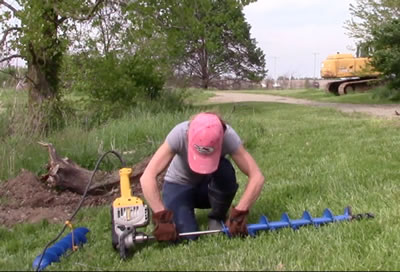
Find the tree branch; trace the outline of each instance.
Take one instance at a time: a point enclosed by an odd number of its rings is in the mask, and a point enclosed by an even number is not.
[[[36,84],[34,80],[30,77],[27,75],[25,75],[25,77],[32,85],[33,86],[35,87],[33,88],[38,88],[38,84]]]
[[[10,32],[16,30],[14,31],[19,31],[22,29],[19,27],[13,27],[6,29],[4,32],[3,37],[0,41],[0,47],[2,47],[4,43],[5,42],[7,37]]]
[[[24,58],[23,56],[18,54],[13,54],[15,55],[11,55],[4,58],[0,59],[0,63],[11,60],[11,59],[18,58]]]
[[[62,23],[68,19],[69,18],[65,16],[61,16],[56,22],[57,25],[61,25]],[[58,13],[56,9],[54,10]]]
[[[85,16],[78,16],[71,14],[64,14],[55,6],[53,7],[54,9],[58,14],[62,18],[59,20],[63,21],[69,18],[71,18],[75,20],[82,21],[88,20],[92,18],[99,7],[104,1],[105,0],[97,0],[96,2],[90,10],[89,13]]]
[[[15,15],[18,11],[17,9],[12,6],[12,5],[8,3],[3,0],[0,0],[0,5],[2,5],[6,7],[11,10],[14,14]]]

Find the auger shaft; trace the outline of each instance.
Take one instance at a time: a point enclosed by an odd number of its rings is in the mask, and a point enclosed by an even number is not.
[[[140,243],[156,239],[155,237],[151,235],[147,235],[143,233],[137,233],[134,237],[130,236],[127,237],[125,242],[126,246],[130,247],[130,245],[132,245],[136,243]],[[191,236],[200,236],[204,235],[213,234],[224,232],[222,228],[221,230],[214,230],[200,231],[190,232],[180,233],[177,235],[181,238],[183,238]]]
[[[269,222],[266,216],[261,216],[259,223],[253,224],[247,224],[247,229],[250,236],[255,236],[259,231],[272,230],[276,230],[289,227],[296,230],[303,226],[310,225],[317,227],[330,223],[345,221],[349,221],[354,219],[371,218],[375,216],[370,213],[356,215],[352,215],[351,207],[346,207],[344,210],[344,214],[335,216],[330,209],[325,209],[322,216],[323,217],[313,218],[308,211],[304,211],[303,216],[299,219],[290,219],[287,213],[282,214],[280,221],[275,221]],[[228,228],[222,223],[222,230],[213,230],[179,233],[178,236],[182,238],[190,236],[197,236],[220,233],[224,233],[230,237],[231,236]],[[134,238],[131,236],[127,244],[139,243],[150,240],[155,240],[155,236],[149,236],[143,233],[137,233]]]

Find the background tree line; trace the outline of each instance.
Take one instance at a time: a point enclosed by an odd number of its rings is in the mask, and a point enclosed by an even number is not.
[[[29,87],[29,110],[33,126],[42,129],[47,125],[49,118],[58,118],[62,111],[64,95],[72,90],[84,94],[93,103],[104,105],[123,105],[130,106],[144,101],[160,99],[166,81],[172,77],[181,77],[197,84],[203,88],[207,88],[220,78],[226,76],[259,82],[266,75],[264,54],[250,35],[250,27],[244,18],[243,7],[255,0],[185,0],[181,1],[167,0],[73,0],[67,1],[47,0],[0,0],[0,63],[4,68],[16,58],[23,58],[27,66],[26,80]]]
[[[355,38],[358,44],[362,44],[371,49],[370,52],[372,59],[372,64],[376,69],[382,73],[384,78],[389,82],[388,86],[391,92],[385,94],[395,99],[400,99],[400,1],[396,0],[357,0],[355,3],[350,5],[350,10],[352,18],[346,22],[346,27],[351,37]]]
[[[221,78],[226,77],[257,82],[266,76],[264,53],[250,36],[250,27],[243,14],[243,7],[256,0],[135,0],[72,0],[68,1],[46,0],[0,0],[0,64],[4,71],[20,76],[15,70],[6,68],[14,59],[23,58],[27,65],[25,76],[29,89],[28,115],[34,130],[46,130],[51,120],[62,120],[68,106],[64,100],[64,95],[75,91],[85,97],[87,109],[95,109],[106,117],[117,113],[121,106],[132,106],[165,98],[165,84],[172,78],[178,78],[202,88],[214,87]],[[396,0],[358,0],[349,7],[353,18],[345,23],[349,33],[359,43],[365,43],[371,48],[372,62],[388,81],[391,91],[388,95],[400,98],[400,35],[399,26],[400,2]],[[174,104],[180,104],[179,96]]]

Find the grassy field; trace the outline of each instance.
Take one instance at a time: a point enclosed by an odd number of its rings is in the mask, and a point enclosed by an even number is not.
[[[345,103],[364,104],[395,104],[399,102],[394,102],[387,99],[380,98],[377,94],[377,90],[373,90],[369,92],[359,93],[353,93],[345,95],[339,96],[327,93],[321,89],[292,89],[288,90],[262,90],[246,91],[244,92],[254,93],[276,95],[297,98],[307,99],[316,101],[327,102]]]
[[[320,217],[325,208],[330,208],[334,214],[341,214],[347,205],[352,205],[354,213],[373,212],[377,218],[370,220],[332,224],[320,228],[304,227],[297,231],[286,229],[275,232],[262,232],[256,238],[230,239],[222,235],[204,236],[195,242],[168,245],[154,242],[138,246],[134,255],[126,261],[121,261],[118,253],[111,248],[111,231],[109,207],[85,208],[78,213],[75,225],[89,227],[88,243],[79,251],[46,268],[48,271],[71,270],[113,271],[196,270],[218,271],[259,270],[331,271],[352,270],[362,271],[371,270],[400,270],[400,212],[398,206],[400,199],[400,189],[399,185],[400,137],[398,122],[372,118],[359,114],[345,114],[332,109],[312,108],[307,106],[266,103],[238,103],[204,107],[198,106],[185,112],[150,114],[143,112],[131,112],[121,119],[89,131],[77,126],[40,140],[52,142],[61,154],[68,157],[85,167],[92,168],[101,153],[113,148],[119,151],[135,151],[124,158],[130,163],[134,163],[153,153],[171,128],[177,123],[204,109],[219,111],[241,136],[245,146],[255,158],[266,177],[267,182],[260,197],[251,210],[248,223],[256,223],[260,215],[265,214],[272,221],[279,220],[282,213],[287,212],[292,219],[300,218],[304,210],[309,210],[314,217]],[[37,224],[21,224],[9,229],[0,226],[0,270],[32,270],[32,261],[63,226],[44,221]],[[8,139],[0,146],[1,158],[11,162],[2,169],[2,180],[9,178],[22,167],[39,173],[47,160],[47,153],[33,143],[39,139]],[[206,228],[208,211],[199,209],[196,213],[202,230]],[[236,204],[245,187],[246,177],[238,171],[239,191],[234,201]],[[150,224],[145,230],[149,234],[153,228]],[[15,169],[10,172],[7,166]]]

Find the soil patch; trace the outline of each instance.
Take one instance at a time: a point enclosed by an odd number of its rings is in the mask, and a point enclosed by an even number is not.
[[[9,227],[19,223],[36,223],[45,219],[52,223],[63,223],[73,214],[82,198],[82,195],[66,190],[60,190],[52,183],[38,177],[30,171],[22,169],[19,175],[15,178],[0,184],[0,224]],[[119,185],[111,189],[106,194],[96,195],[87,195],[82,206],[89,207],[107,205],[111,205],[114,200],[120,196],[120,190]],[[140,175],[131,180],[131,194],[143,199],[143,195],[139,181]],[[159,190],[162,187],[164,171],[157,179],[157,183]]]
[[[78,194],[67,191],[60,191],[42,181],[35,175],[31,172],[23,169],[17,177],[1,184],[0,185],[0,224],[9,227],[15,224],[22,223],[35,223],[47,218],[51,223],[57,222],[63,222],[69,218],[75,210],[82,196]],[[91,195],[86,197],[83,206],[111,205],[112,201],[119,196],[119,190],[112,191],[107,195],[101,195],[95,196]],[[134,194],[137,192],[131,192]]]
[[[51,144],[45,144],[49,151],[48,173],[39,177],[29,171],[22,169],[18,176],[0,184],[0,224],[8,227],[20,223],[36,223],[45,219],[52,223],[64,222],[69,219],[76,209],[82,199],[82,195],[86,189],[76,190],[76,186],[70,185],[82,185],[78,188],[86,188],[92,172],[81,167],[77,164],[67,158],[62,159],[56,154],[55,149]],[[94,178],[83,203],[83,206],[89,207],[105,205],[110,206],[114,200],[120,196],[120,192],[119,169],[109,173],[103,172],[98,181],[96,174]],[[140,184],[140,179],[147,165],[151,158],[151,156],[144,159],[131,167],[132,171],[130,179],[131,194],[138,197],[143,198],[143,195]],[[164,170],[157,178],[157,185],[160,191],[162,186],[164,177],[166,171]],[[104,183],[105,178],[112,176],[111,183]],[[98,189],[92,191],[93,186]],[[89,175],[81,175],[84,173]]]

